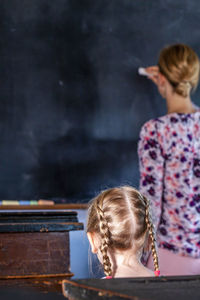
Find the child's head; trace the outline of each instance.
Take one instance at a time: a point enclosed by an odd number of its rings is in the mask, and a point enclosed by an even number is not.
[[[198,86],[200,68],[199,59],[197,55],[189,46],[182,44],[176,44],[167,47],[162,50],[160,54],[158,64],[160,71],[168,80],[176,93],[184,97],[189,97],[191,90],[193,90]]]
[[[94,198],[90,204],[88,212],[87,231],[88,233],[98,235],[98,242],[96,242],[96,246],[93,246],[92,250],[95,254],[100,250],[105,276],[111,276],[113,272],[111,265],[110,259],[108,254],[118,250],[120,251],[132,249],[132,253],[139,256],[141,254],[147,240],[148,236],[150,236],[152,243],[152,251],[154,262],[155,270],[158,270],[158,262],[155,244],[155,239],[153,227],[149,211],[149,201],[135,189],[128,186],[121,186],[123,187],[112,188],[104,191]]]

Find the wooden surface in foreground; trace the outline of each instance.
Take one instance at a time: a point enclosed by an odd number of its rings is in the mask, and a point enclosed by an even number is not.
[[[144,278],[128,278],[106,279],[94,279],[72,280],[64,280],[62,284],[63,288],[63,292],[64,296],[71,300],[76,300],[87,299],[94,300],[92,299],[111,300],[129,299],[136,300],[200,300],[200,276],[179,276],[177,277],[162,277],[156,278],[152,277]]]

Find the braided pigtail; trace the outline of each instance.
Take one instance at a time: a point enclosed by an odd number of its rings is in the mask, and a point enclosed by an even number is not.
[[[95,254],[97,249],[99,249],[101,253],[99,258],[103,265],[105,276],[108,277],[122,275],[121,267],[118,263],[115,250],[121,251],[120,253],[125,255],[125,260],[129,261],[129,257],[137,255],[139,259],[141,252],[144,248],[148,235],[151,240],[151,245],[153,260],[154,261],[155,275],[159,274],[159,268],[156,248],[154,228],[151,219],[148,200],[135,189],[129,186],[124,186],[116,188],[108,189],[102,192],[96,197],[91,202],[88,213],[87,230],[88,233],[95,233],[97,238],[96,246],[94,248]]]
[[[158,275],[159,275],[159,265],[157,252],[156,247],[156,238],[154,229],[154,225],[153,225],[151,216],[150,211],[150,207],[149,200],[144,196],[143,195],[144,202],[145,200],[146,208],[145,215],[146,215],[145,219],[147,226],[150,238],[151,238],[151,248],[154,265],[155,274]]]
[[[97,203],[97,214],[99,218],[99,226],[101,238],[102,239],[101,244],[100,250],[102,255],[103,262],[104,272],[106,276],[112,276],[112,272],[110,259],[107,253],[110,242],[110,234],[107,221],[104,215],[104,212],[102,208]]]

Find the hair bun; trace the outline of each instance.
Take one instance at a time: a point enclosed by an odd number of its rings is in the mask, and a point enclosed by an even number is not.
[[[177,44],[166,47],[162,50],[160,54],[158,64],[161,72],[168,80],[171,84],[175,92],[184,97],[188,97],[190,94],[190,92],[196,88],[198,84],[200,72],[200,66],[199,59],[197,55],[192,48],[184,44]]]
[[[189,96],[190,92],[192,88],[192,86],[190,82],[188,81],[181,81],[181,83],[180,81],[175,89],[175,93],[176,92],[182,96],[185,97]]]

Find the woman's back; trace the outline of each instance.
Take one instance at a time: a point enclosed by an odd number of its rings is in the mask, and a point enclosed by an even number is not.
[[[141,141],[139,144],[139,154],[148,170],[147,175],[143,174],[141,177],[141,183],[142,191],[146,190],[146,193],[151,195],[153,207],[158,222],[160,221],[158,228],[158,243],[160,247],[174,251],[180,254],[196,257],[200,257],[200,110],[190,114],[184,114],[174,113],[166,115],[157,119],[151,120],[144,125],[141,131]]]

